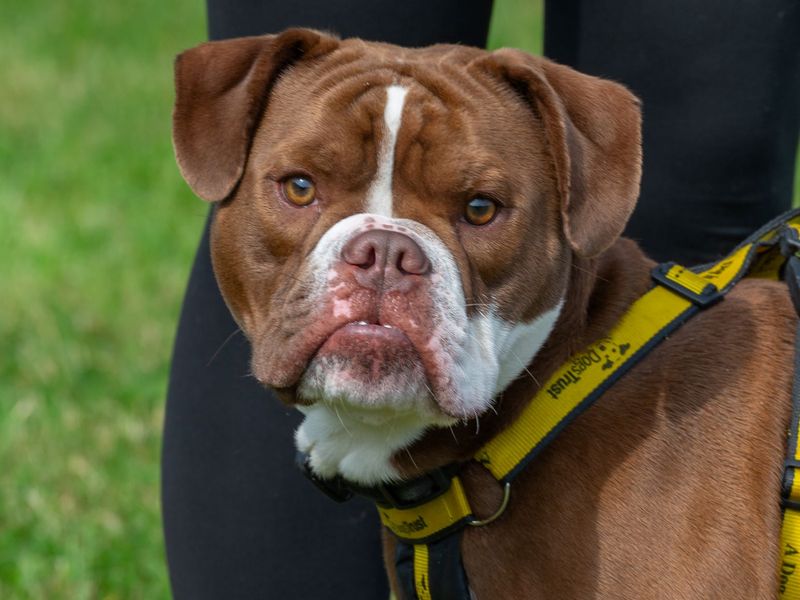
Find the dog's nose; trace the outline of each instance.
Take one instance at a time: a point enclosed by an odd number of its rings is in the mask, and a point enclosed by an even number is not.
[[[412,275],[422,276],[430,272],[430,264],[424,252],[412,238],[402,233],[384,230],[372,230],[357,235],[347,242],[342,250],[341,255],[344,262],[357,268],[356,277],[361,284],[374,289],[394,287]]]

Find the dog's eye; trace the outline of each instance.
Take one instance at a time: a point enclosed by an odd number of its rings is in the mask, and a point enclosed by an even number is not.
[[[298,206],[306,206],[312,203],[315,199],[316,190],[313,182],[309,179],[301,177],[292,177],[283,181],[282,188],[286,199]]]
[[[498,208],[498,204],[493,200],[487,198],[477,197],[469,201],[466,206],[464,215],[467,222],[473,225],[479,226],[488,224],[493,220],[496,215]]]

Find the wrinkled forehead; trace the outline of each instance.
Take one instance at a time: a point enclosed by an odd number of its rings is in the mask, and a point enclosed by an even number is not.
[[[395,176],[417,179],[419,184],[435,177],[437,185],[468,189],[481,185],[481,179],[498,180],[500,172],[528,157],[541,135],[539,124],[523,99],[488,73],[474,67],[474,60],[484,54],[479,50],[445,46],[413,50],[357,42],[356,47],[346,46],[321,60],[294,66],[275,83],[265,114],[255,138],[254,150],[278,165],[339,178],[347,177],[354,189],[374,175],[388,141],[392,142]]]

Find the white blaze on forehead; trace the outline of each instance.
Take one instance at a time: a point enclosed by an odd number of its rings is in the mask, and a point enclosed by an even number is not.
[[[384,121],[385,129],[378,155],[376,175],[369,189],[366,201],[366,212],[381,215],[387,217],[392,217],[392,178],[394,167],[395,148],[402,117],[402,113],[406,95],[409,90],[405,87],[393,85],[387,88],[387,99],[384,111]]]

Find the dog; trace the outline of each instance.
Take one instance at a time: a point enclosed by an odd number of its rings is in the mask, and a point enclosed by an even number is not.
[[[364,487],[413,478],[444,465],[463,464],[460,475],[475,514],[490,515],[502,500],[503,490],[472,457],[477,448],[513,423],[540,385],[574,353],[603,337],[651,286],[651,262],[633,241],[620,237],[637,199],[641,171],[640,104],[625,87],[510,48],[494,51],[451,45],[412,49],[293,28],[280,34],[206,43],[180,54],[175,69],[174,147],[181,174],[199,198],[216,203],[211,239],[214,270],[228,307],[251,343],[253,376],[306,415],[295,440],[319,478],[341,477]],[[743,281],[719,304],[695,317],[650,353],[569,427],[516,479],[507,512],[491,526],[466,530],[462,543],[463,564],[475,599],[775,598],[778,588],[781,511],[779,501],[793,371],[795,312],[782,282],[755,279]],[[384,536],[390,582],[397,592],[393,536]]]

